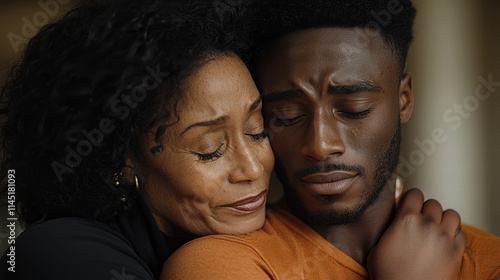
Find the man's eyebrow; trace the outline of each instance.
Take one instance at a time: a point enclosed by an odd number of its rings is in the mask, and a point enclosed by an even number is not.
[[[287,90],[283,91],[273,92],[264,96],[263,98],[263,102],[265,103],[269,103],[284,100],[296,98],[300,98],[305,96],[303,92],[298,89],[293,89],[291,90]]]
[[[382,93],[383,89],[380,87],[371,83],[363,82],[359,83],[350,85],[329,85],[328,88],[328,93],[333,94],[349,94],[365,92],[374,93]]]
[[[364,92],[378,93],[382,93],[383,89],[380,87],[371,83],[365,82],[349,85],[330,85],[328,88],[328,93],[333,94],[350,94]],[[300,98],[305,96],[303,92],[298,89],[293,89],[291,90],[279,91],[268,94],[263,97],[263,102],[268,103],[284,100],[296,98]]]
[[[189,126],[179,135],[183,135],[186,132],[192,128],[196,127],[205,126],[211,126],[220,125],[226,122],[229,118],[228,116],[222,116],[213,120],[205,121],[196,123]]]

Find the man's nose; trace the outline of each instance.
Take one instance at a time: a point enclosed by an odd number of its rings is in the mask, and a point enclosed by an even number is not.
[[[309,123],[306,139],[301,151],[303,157],[310,160],[323,161],[333,155],[341,156],[345,151],[345,146],[340,133],[338,123],[335,119],[335,116],[323,113],[317,113]]]

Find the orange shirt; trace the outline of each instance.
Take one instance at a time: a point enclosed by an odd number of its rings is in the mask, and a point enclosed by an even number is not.
[[[303,222],[279,206],[275,206],[267,211],[267,221],[261,230],[249,234],[232,236],[228,235],[218,235],[208,236],[191,241],[180,248],[165,263],[161,279],[281,279],[285,280],[302,279],[368,279],[367,270],[354,260],[331,244]],[[466,233],[468,240],[459,279],[495,279],[500,278],[500,237],[470,226],[462,226],[462,230]]]

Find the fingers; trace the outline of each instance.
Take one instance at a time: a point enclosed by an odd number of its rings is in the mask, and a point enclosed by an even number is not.
[[[465,233],[461,229],[461,218],[459,214],[454,210],[449,209],[444,212],[441,224],[444,229],[446,233],[450,238],[454,238],[455,242],[455,249],[459,256],[463,256],[467,243],[467,238]]]
[[[418,189],[411,189],[401,195],[400,204],[397,215],[400,219],[411,213],[415,214],[420,213],[422,214],[424,221],[441,226],[443,232],[451,238],[458,240],[458,244],[463,244],[463,248],[467,241],[466,235],[461,230],[461,220],[460,216],[456,211],[449,209],[443,212],[443,209],[440,203],[434,199],[430,199],[424,202],[424,197],[422,192]]]
[[[459,214],[454,210],[449,209],[445,211],[444,210],[442,217],[441,224],[446,233],[450,236],[455,238],[461,231],[461,218]]]
[[[436,224],[442,223],[441,222],[443,214],[443,209],[441,205],[437,200],[433,199],[428,199],[424,204],[422,208],[422,213],[424,217],[424,219],[428,222],[432,222]]]
[[[400,201],[401,206],[399,207],[398,214],[402,214],[403,215],[409,213],[421,213],[424,200],[424,198],[423,194],[420,190],[416,189],[411,189],[402,195],[401,202]]]
[[[445,234],[452,240],[454,240],[455,247],[456,253],[457,251],[458,256],[463,256],[467,243],[467,238],[465,233],[461,229],[461,218],[459,214],[454,210],[449,209],[444,211],[442,217],[441,223],[441,227]]]
[[[466,234],[462,231],[460,230],[456,236],[455,235],[455,239],[456,249],[457,249],[460,256],[463,256],[467,243],[467,238]]]

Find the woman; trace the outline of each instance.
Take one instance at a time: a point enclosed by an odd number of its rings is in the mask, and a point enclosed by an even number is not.
[[[256,230],[264,224],[266,194],[274,160],[261,115],[261,99],[246,67],[238,55],[244,50],[236,35],[237,26],[220,23],[214,6],[206,1],[116,1],[82,5],[55,23],[45,27],[30,41],[22,61],[12,73],[2,92],[2,138],[2,176],[7,176],[9,170],[15,170],[16,201],[21,220],[29,228],[17,238],[15,246],[15,263],[11,267],[6,254],[2,262],[2,273],[7,273],[3,279],[110,279],[125,275],[142,279],[158,278],[163,261],[181,244],[197,236],[219,233],[244,233]],[[8,269],[13,266],[16,272],[11,274]]]

